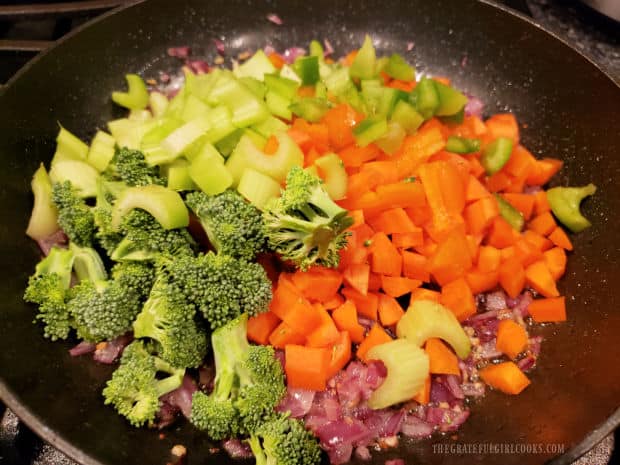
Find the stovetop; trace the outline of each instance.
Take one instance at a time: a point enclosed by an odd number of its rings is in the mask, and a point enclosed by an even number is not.
[[[21,0],[9,2],[0,0],[0,85],[6,81],[29,60],[67,32],[104,11],[132,0],[97,0],[75,1],[54,5],[51,0]],[[620,84],[620,24],[595,12],[576,0],[502,0],[498,1],[526,14],[586,55]],[[12,413],[0,403],[0,465],[78,465],[70,459],[41,440]],[[614,435],[609,435],[587,454],[572,465],[600,465],[620,463],[620,448],[614,449]],[[620,440],[619,434],[616,430],[616,441]]]

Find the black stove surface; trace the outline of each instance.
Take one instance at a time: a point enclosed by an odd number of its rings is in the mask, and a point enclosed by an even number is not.
[[[620,24],[603,16],[575,0],[504,0],[499,2],[526,14],[589,57],[620,84]],[[53,1],[12,1],[0,0],[0,85],[5,82],[30,59],[70,30],[109,8],[124,1],[102,0],[74,3],[89,4],[87,10],[66,14],[39,12],[34,14],[19,6],[26,4],[49,4]],[[14,414],[0,403],[0,465],[78,465],[70,459],[44,442],[18,420]],[[614,449],[614,436],[610,435],[573,465],[600,465],[620,463],[620,448]],[[2,9],[10,5],[8,14]],[[616,431],[616,440],[620,439]]]

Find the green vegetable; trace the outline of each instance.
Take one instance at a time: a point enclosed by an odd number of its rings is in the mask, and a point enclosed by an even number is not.
[[[401,146],[404,139],[406,135],[405,131],[399,123],[392,121],[387,124],[387,132],[380,138],[376,140],[376,145],[382,150],[386,153],[391,155],[395,153]]]
[[[52,184],[68,182],[69,180],[81,198],[96,197],[96,187],[99,174],[96,169],[86,162],[77,160],[61,160],[53,163],[50,170],[49,175]]]
[[[152,184],[156,184],[162,186],[165,184],[165,180],[159,176],[157,168],[150,166],[147,162],[143,153],[137,150],[132,150],[125,148],[118,149],[104,173],[106,179],[121,181],[128,186],[146,186]]]
[[[95,231],[94,218],[92,210],[79,195],[77,190],[73,187],[70,180],[54,185],[52,191],[52,199],[53,203],[58,210],[58,224],[71,241],[79,245],[86,246],[90,246],[93,240]]]
[[[432,301],[424,300],[418,300],[413,303],[398,323],[396,329],[398,338],[405,338],[420,347],[421,347],[428,338],[440,338],[450,344],[460,359],[466,359],[471,349],[471,344],[469,339],[463,328],[456,318],[453,312],[440,304]]]
[[[416,132],[424,121],[424,119],[421,114],[417,111],[415,107],[408,102],[400,100],[395,105],[391,117],[391,121],[400,124],[403,129],[410,135]]]
[[[263,210],[270,200],[279,196],[280,192],[280,184],[271,178],[251,168],[246,168],[243,173],[237,187],[237,191],[258,209]]]
[[[504,137],[499,137],[485,147],[482,154],[480,161],[488,175],[492,175],[499,171],[508,161],[512,152],[513,144],[512,139]]]
[[[259,123],[269,116],[269,112],[262,100],[258,98],[245,86],[236,79],[223,77],[219,79],[216,85],[209,96],[214,102],[227,106],[232,113],[232,123],[237,127],[244,127]]]
[[[448,116],[457,114],[463,109],[467,102],[467,97],[452,87],[436,81],[433,81],[439,97],[439,105],[435,111],[435,115],[440,116]]]
[[[293,66],[296,73],[301,79],[303,85],[313,85],[318,82],[320,78],[319,71],[319,60],[317,56],[305,56],[297,58]]]
[[[315,165],[321,169],[325,176],[324,188],[332,200],[340,200],[345,198],[347,189],[348,176],[341,158],[336,153],[328,153],[315,160]]]
[[[293,114],[313,123],[319,122],[323,116],[329,109],[329,104],[326,98],[303,98],[292,103],[289,107]]]
[[[431,118],[436,112],[440,105],[440,96],[434,81],[430,78],[424,77],[418,83],[412,93],[412,98],[415,103],[416,110],[426,119]]]
[[[264,77],[264,82],[268,90],[272,91],[278,94],[287,99],[291,99],[295,96],[300,85],[296,80],[289,79],[285,77],[279,76],[275,74],[266,74]]]
[[[55,153],[51,164],[61,160],[86,160],[88,153],[88,146],[82,141],[62,126],[60,126],[60,129],[56,139],[57,144]]]
[[[123,217],[136,207],[144,210],[151,214],[161,225],[165,229],[183,228],[189,226],[189,215],[181,197],[178,193],[165,187],[157,185],[145,185],[147,186],[132,187],[125,190],[120,194],[115,203],[112,210],[112,221],[111,226],[115,229],[119,228]]]
[[[455,136],[451,136],[447,139],[446,146],[446,150],[453,153],[464,154],[477,153],[480,149],[480,139],[473,139]]]
[[[376,53],[370,36],[366,35],[362,46],[359,50],[349,70],[349,74],[351,78],[370,79],[375,76]]]
[[[200,138],[205,135],[211,126],[209,119],[205,116],[201,116],[190,121],[173,131],[161,142],[161,146],[165,152],[170,154],[170,157],[166,161],[170,162],[181,154]]]
[[[165,394],[179,387],[182,383],[185,370],[175,368],[152,354],[150,350],[140,341],[135,341],[126,347],[121,358],[120,365],[113,374],[103,391],[106,406],[110,404],[134,426],[139,427],[145,424],[151,424],[155,419],[156,414],[159,410],[159,398]],[[166,374],[162,379],[157,375],[161,373]]]
[[[583,199],[596,193],[596,186],[591,183],[582,187],[557,187],[547,190],[546,194],[553,213],[557,217],[559,221],[573,232],[578,233],[592,225],[580,212],[580,204]]]
[[[270,74],[276,72],[276,69],[262,49],[259,49],[254,55],[234,70],[234,74],[239,78],[244,77],[251,77],[256,79],[262,81],[265,74]]]
[[[87,162],[100,172],[104,171],[114,156],[116,143],[113,137],[104,131],[97,131],[97,132],[91,143],[87,157]]]
[[[267,93],[265,97],[265,102],[271,114],[279,117],[286,120],[292,120],[292,113],[290,109],[291,102],[290,98],[285,97],[278,93],[270,90]]]
[[[191,178],[189,171],[189,162],[184,159],[178,159],[169,164],[162,166],[162,174],[165,179],[167,179],[167,187],[176,191],[186,191],[197,190],[198,187]]]
[[[74,254],[73,268],[79,281],[86,280],[107,280],[107,272],[100,256],[96,250],[90,247],[82,247],[78,246],[74,243],[70,243],[69,248]]]
[[[255,131],[263,137],[265,138],[264,140],[266,143],[266,139],[274,135],[288,131],[288,125],[281,120],[273,116],[268,116],[265,120],[255,125],[250,129]],[[265,145],[261,143],[260,147],[262,148]],[[249,127],[246,131],[250,131]]]
[[[220,193],[230,187],[233,182],[232,175],[224,164],[223,158],[210,144],[206,144],[200,154],[193,158],[188,169],[189,176],[196,185],[204,192],[211,195],[215,195]]]
[[[336,268],[339,262],[339,250],[346,246],[347,228],[354,222],[348,215],[346,210],[334,203],[322,185],[320,179],[299,167],[293,167],[286,178],[286,188],[279,199],[272,201],[266,208],[264,213],[266,233],[269,246],[285,260],[290,260],[303,271],[314,264]]]
[[[144,81],[139,75],[133,74],[127,74],[125,77],[128,87],[128,92],[120,92],[116,91],[112,93],[112,100],[117,104],[131,110],[140,110],[146,108],[149,102],[149,95]]]
[[[498,204],[500,215],[516,230],[520,232],[523,228],[525,220],[522,213],[511,205],[511,204],[498,194],[494,194]]]
[[[31,183],[31,187],[34,197],[34,203],[28,226],[26,232],[27,235],[36,240],[42,239],[50,235],[59,229],[58,222],[58,211],[52,200],[52,184],[42,162],[33,176]]]
[[[386,119],[383,117],[368,117],[353,127],[353,132],[357,145],[361,147],[364,147],[375,141],[385,135],[388,131],[388,127]]]
[[[370,395],[369,406],[374,409],[382,409],[403,402],[411,400],[424,386],[425,381],[429,373],[429,359],[424,350],[414,343],[407,339],[397,339],[371,348],[366,355],[369,360],[381,360],[387,368],[387,376],[381,385]]]
[[[415,78],[415,69],[411,66],[398,54],[392,54],[389,59],[383,71],[387,73],[392,78],[404,81],[413,81]]]
[[[149,107],[150,107],[154,117],[158,118],[164,115],[167,109],[169,101],[167,97],[163,93],[156,91],[154,91],[149,94]]]

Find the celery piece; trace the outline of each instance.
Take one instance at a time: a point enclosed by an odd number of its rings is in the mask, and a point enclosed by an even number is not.
[[[173,190],[178,191],[196,190],[197,186],[192,180],[189,174],[189,162],[184,159],[176,159],[172,163],[162,166],[162,174],[167,180],[167,187]]]
[[[430,300],[415,300],[397,324],[396,332],[399,338],[405,338],[421,347],[428,338],[441,338],[450,345],[461,359],[466,359],[471,349],[471,343],[463,328],[452,311],[440,304]]]
[[[360,92],[359,93],[355,85],[351,82],[349,87],[339,96],[341,100],[343,100],[349,104],[353,109],[360,113],[364,114],[368,114],[369,112],[368,108],[363,99]]]
[[[453,153],[464,154],[477,153],[480,149],[480,139],[467,138],[455,136],[449,136],[447,140],[445,150]]]
[[[202,100],[205,100],[208,96],[215,81],[218,77],[217,69],[205,74],[196,75],[190,70],[184,67],[184,72],[185,80],[184,87],[188,95],[193,95]]]
[[[217,149],[223,156],[228,157],[232,152],[236,146],[241,137],[247,129],[246,130],[238,128],[233,132],[215,144]]]
[[[61,125],[56,140],[57,144],[55,153],[52,162],[69,159],[86,160],[89,150],[88,145],[74,135],[63,127]]]
[[[296,59],[293,67],[298,75],[300,76],[303,85],[313,85],[320,80],[319,67],[319,61],[317,56],[304,56]]]
[[[388,126],[387,131],[382,137],[376,140],[376,145],[384,152],[392,156],[400,147],[406,135],[405,131],[399,123],[391,121],[386,125]]]
[[[256,147],[262,151],[266,144],[267,138],[271,136],[266,136],[254,128],[246,128],[243,134],[247,136],[252,142]]]
[[[238,78],[238,82],[247,88],[257,99],[262,100],[265,96],[267,89],[263,82],[251,77],[241,77],[243,78]]]
[[[140,142],[143,136],[154,127],[155,123],[154,120],[146,122],[136,121],[124,118],[107,122],[107,125],[110,132],[119,147],[126,147],[130,149],[140,149]]]
[[[280,70],[279,75],[280,77],[288,79],[296,82],[301,85],[301,79],[297,73],[287,64],[284,64]]]
[[[208,115],[211,109],[212,108],[194,95],[190,94],[185,98],[185,104],[182,109],[180,117],[184,122],[188,122],[197,118],[204,117]]]
[[[505,137],[499,137],[484,147],[483,152],[480,158],[480,162],[488,175],[492,175],[499,171],[509,161],[513,147],[513,143],[512,139]]]
[[[392,78],[404,81],[413,81],[415,78],[415,69],[406,62],[403,57],[398,54],[392,54],[388,60],[386,65],[383,69],[384,72],[388,74]]]
[[[162,116],[165,113],[169,103],[168,99],[162,92],[152,91],[149,96],[149,106],[153,114],[153,116],[157,118]]]
[[[233,125],[231,112],[225,105],[221,105],[212,109],[207,118],[209,122],[210,126],[206,136],[206,140],[212,143],[216,143],[218,142],[238,129]]]
[[[353,129],[353,134],[356,140],[357,146],[364,147],[375,141],[385,135],[389,129],[385,118],[377,117],[369,117],[356,125]]]
[[[406,339],[398,339],[372,347],[366,354],[367,360],[381,360],[387,369],[387,376],[380,386],[372,393],[368,403],[372,409],[381,409],[410,400],[423,389],[430,367],[429,358],[425,351],[412,342]]]
[[[35,240],[40,240],[50,235],[59,229],[58,222],[58,213],[56,208],[52,201],[52,183],[42,162],[33,176],[31,183],[31,187],[34,197],[34,204],[26,232],[28,236]]]
[[[251,168],[246,168],[242,173],[236,190],[251,203],[259,209],[263,209],[270,200],[279,196],[281,187],[280,184],[268,176]]]
[[[324,176],[324,188],[333,200],[340,200],[346,197],[348,180],[348,176],[341,158],[336,153],[328,153],[315,160],[315,165],[319,167]]]
[[[288,129],[288,125],[281,120],[273,116],[269,116],[269,117],[260,123],[255,125],[250,128],[257,132],[265,138],[267,138],[276,133],[283,132]]]
[[[323,98],[316,98],[308,97],[297,100],[290,105],[290,110],[296,115],[310,122],[319,122],[323,116],[329,109],[329,105],[327,99]]]
[[[494,195],[497,201],[500,215],[513,227],[516,231],[521,232],[523,228],[524,224],[524,219],[523,214],[502,197],[496,193]]]
[[[288,99],[292,99],[297,93],[299,86],[299,82],[289,79],[273,74],[267,74],[264,78],[265,84],[268,90],[272,91]]]
[[[360,84],[361,90],[361,95],[368,109],[371,114],[376,114],[378,110],[383,91],[382,85],[380,81],[376,79],[370,79],[368,80],[362,80]]]
[[[140,143],[142,148],[159,144],[169,135],[175,130],[183,125],[183,121],[172,117],[167,116],[156,119],[153,125],[142,137]]]
[[[303,166],[303,162],[304,158],[303,153],[290,136],[284,132],[274,135],[278,138],[279,146],[275,154],[269,155],[264,154],[253,142],[249,136],[245,135],[241,138],[237,146],[226,162],[226,165],[229,169],[233,177],[234,185],[238,185],[240,179],[243,172],[246,168],[252,168],[262,173],[271,177],[279,182],[283,182],[290,169],[294,166]]]
[[[117,104],[131,110],[138,110],[146,108],[149,102],[149,94],[145,83],[139,75],[133,74],[127,74],[125,77],[128,87],[128,92],[120,92],[116,91],[112,93],[112,100]]]
[[[276,69],[262,49],[259,49],[254,55],[242,64],[237,67],[233,72],[236,77],[252,77],[261,81],[262,81],[265,74],[275,73]]]
[[[217,148],[213,144],[203,141],[200,144],[185,152],[185,157],[188,161],[192,161],[196,158],[206,153],[211,155],[219,157],[221,162],[224,163],[224,159]]]
[[[385,87],[381,88],[381,93],[377,110],[377,114],[383,116],[390,118],[396,105],[400,101],[408,101],[409,94],[401,90]]]
[[[129,120],[141,123],[147,122],[153,119],[151,112],[147,109],[138,109],[136,110],[130,110],[128,117]]]
[[[265,102],[269,111],[274,115],[286,120],[292,120],[292,113],[289,107],[291,104],[291,99],[285,97],[275,91],[269,90],[265,97]]]
[[[323,47],[320,42],[316,40],[312,40],[309,45],[309,53],[311,56],[315,56],[319,58],[319,60],[323,60],[324,58],[324,51]]]
[[[439,98],[439,104],[435,112],[435,115],[440,116],[448,116],[457,114],[463,109],[467,102],[467,97],[463,94],[452,87],[436,81],[434,82]]]
[[[170,99],[164,115],[170,117],[181,119],[181,115],[184,107],[186,98],[189,94],[185,87],[181,87],[175,96],[171,99]]]
[[[399,99],[394,108],[391,117],[391,121],[395,122],[401,125],[407,134],[414,134],[424,121],[423,116],[418,113],[414,106],[407,102]]]
[[[154,217],[164,229],[169,229],[183,228],[189,226],[189,213],[180,195],[173,190],[159,185],[153,185],[130,187],[122,191],[114,203],[112,210],[111,228],[116,229],[120,227],[122,220],[130,211],[136,208],[143,209]]]
[[[550,189],[546,192],[548,201],[552,211],[559,221],[573,232],[578,233],[591,226],[590,221],[581,214],[580,207],[581,201],[585,198],[592,195],[596,192],[596,186],[591,183],[582,187],[555,187]]]
[[[369,35],[366,35],[362,46],[359,50],[349,70],[349,74],[351,78],[370,79],[375,76],[375,69],[376,55],[374,46]]]
[[[189,175],[196,185],[204,192],[210,195],[216,195],[226,190],[233,182],[232,176],[224,164],[221,155],[206,151],[201,153],[192,160],[189,166]]]
[[[327,99],[328,95],[327,94],[327,88],[323,82],[319,81],[315,86],[315,98],[322,99]]]
[[[113,157],[115,152],[115,147],[116,141],[111,135],[103,131],[97,131],[96,136],[92,139],[87,158],[87,162],[100,172],[104,171]]]
[[[62,160],[53,164],[50,170],[49,175],[50,179],[53,184],[68,181],[79,191],[79,195],[84,198],[95,197],[97,192],[97,180],[99,176],[99,172],[92,166],[85,161],[75,160]]]
[[[458,112],[452,115],[444,116],[439,116],[440,119],[442,123],[449,125],[458,125],[463,123],[465,115],[465,107],[462,107]]]
[[[417,111],[426,119],[432,118],[440,104],[439,95],[437,89],[433,80],[425,77],[420,80],[411,94],[414,100]]]
[[[178,156],[194,142],[203,135],[206,134],[210,127],[210,124],[207,117],[201,117],[188,122],[171,133],[161,142],[161,147],[174,156]]]
[[[232,113],[232,123],[238,127],[246,127],[261,122],[270,115],[264,103],[260,100],[246,87],[236,80],[230,79],[220,79],[211,93],[210,100],[227,106]]]
[[[348,68],[343,67],[335,70],[328,76],[324,80],[325,85],[328,91],[337,96],[339,96],[346,92],[350,87],[354,87],[352,82],[349,76]]]
[[[377,59],[375,63],[375,74],[378,75],[383,71],[384,71],[387,65],[388,65],[389,59],[389,58],[384,56]]]

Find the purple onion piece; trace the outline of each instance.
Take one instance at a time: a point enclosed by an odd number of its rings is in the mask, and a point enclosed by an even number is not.
[[[533,297],[530,291],[526,291],[517,297],[518,301],[512,310],[515,315],[523,318],[529,316],[529,312],[528,310],[529,304],[533,301]]]
[[[401,426],[401,433],[408,437],[417,438],[423,438],[430,437],[434,430],[434,425],[427,422],[413,415],[406,415]]]
[[[96,344],[89,342],[83,341],[78,344],[69,350],[70,355],[74,357],[94,352],[96,349]]]
[[[408,42],[407,42],[406,46],[406,50],[409,51],[411,51],[414,47],[414,42],[410,42],[412,41]]]
[[[268,56],[277,51],[275,49],[271,44],[270,46],[269,44],[264,47],[263,48],[263,52]]]
[[[294,388],[288,387],[286,395],[276,409],[280,412],[290,412],[290,415],[294,418],[301,418],[309,412],[312,406],[316,391],[307,390],[307,389]]]
[[[224,42],[216,38],[212,40],[214,41],[215,46],[217,51],[220,56],[224,56],[225,54],[225,46]]]
[[[486,307],[487,311],[497,311],[502,310],[507,308],[506,300],[507,296],[503,291],[497,291],[486,294]]]
[[[65,248],[68,243],[68,238],[63,231],[59,229],[55,232],[41,239],[37,239],[37,243],[42,253],[47,256],[54,245],[55,247]]]
[[[98,362],[105,364],[112,364],[121,356],[124,349],[133,339],[133,333],[127,333],[105,343],[105,346],[100,349],[96,349],[93,355],[93,359]]]
[[[353,449],[353,445],[351,443],[347,443],[335,448],[326,448],[331,465],[337,465],[344,464],[350,461],[352,455]]]
[[[323,44],[324,42],[324,55],[325,57],[329,56],[334,53],[334,49],[331,43],[328,39],[324,39]]]
[[[183,58],[187,58],[190,54],[191,50],[189,46],[182,46],[178,47],[172,47],[168,48],[167,53],[170,57]]]
[[[285,60],[287,64],[291,64],[295,62],[295,61],[298,57],[306,55],[306,50],[302,48],[298,47],[293,47],[286,49],[283,55],[284,59]]]
[[[390,459],[385,461],[385,465],[405,465],[405,461],[402,459]]]
[[[159,409],[156,415],[155,421],[155,425],[158,429],[162,429],[172,424],[177,420],[179,411],[177,407],[170,404],[161,400]]]
[[[246,441],[242,441],[238,439],[228,439],[230,440],[223,441],[222,444],[223,449],[227,452],[230,457],[234,459],[249,459],[253,457],[253,454],[249,445]]]
[[[455,375],[446,375],[445,380],[445,384],[454,398],[461,400],[465,398],[465,396],[461,388],[460,381],[460,377]]]
[[[481,100],[477,98],[472,96],[468,96],[468,100],[465,106],[464,111],[466,116],[476,116],[481,118],[484,110],[484,104]]]
[[[185,374],[182,383],[180,387],[168,393],[159,399],[178,409],[186,418],[189,418],[191,414],[191,407],[193,395],[198,389],[194,380],[189,375]]]
[[[476,383],[464,383],[461,385],[461,389],[465,396],[474,397],[479,397],[484,396],[485,392],[485,384],[478,382]]]
[[[271,13],[266,16],[267,20],[277,25],[282,25],[283,23],[282,19],[276,14],[275,13]]]
[[[203,60],[188,60],[186,63],[194,73],[199,75],[208,73],[210,68],[207,62]]]

